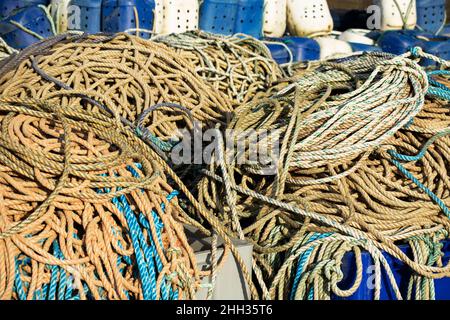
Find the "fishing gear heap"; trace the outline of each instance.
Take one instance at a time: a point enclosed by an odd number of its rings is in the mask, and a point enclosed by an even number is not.
[[[46,299],[50,300],[107,299],[193,299],[200,282],[200,272],[197,267],[194,254],[188,243],[181,223],[176,220],[181,211],[177,201],[178,193],[167,182],[164,169],[158,164],[157,157],[132,131],[123,130],[109,118],[100,117],[97,112],[76,110],[73,106],[57,107],[53,104],[33,99],[0,99],[0,205],[2,214],[0,224],[0,299]]]
[[[368,251],[375,263],[375,300],[380,298],[382,268],[386,273],[398,298],[433,298],[433,279],[450,275],[450,265],[442,265],[440,241],[448,237],[449,226],[450,182],[448,177],[450,142],[447,136],[450,118],[447,102],[435,100],[424,104],[428,87],[427,74],[417,63],[406,56],[396,57],[381,53],[371,53],[323,63],[320,67],[307,73],[267,99],[248,103],[235,110],[235,116],[227,128],[232,130],[231,143],[237,154],[224,147],[226,143],[219,143],[213,159],[197,189],[199,201],[222,220],[230,235],[251,241],[254,245],[259,291],[265,299],[328,299],[333,296],[350,297],[361,285],[362,273],[361,250]],[[383,250],[413,269],[408,297],[402,297]],[[354,252],[357,267],[354,285],[349,288],[340,288],[342,259],[347,252]],[[412,260],[399,249],[399,244],[410,243],[415,254]],[[265,152],[261,159],[251,156],[261,151]]]
[[[397,298],[433,299],[435,279],[450,275],[450,266],[443,264],[441,240],[449,238],[450,193],[449,156],[450,95],[442,77],[448,76],[445,70],[427,74],[415,59],[431,57],[416,49],[400,58],[384,53],[368,53],[335,60],[289,66],[289,78],[270,59],[266,48],[253,38],[214,36],[197,31],[178,35],[162,36],[150,41],[126,34],[108,35],[61,35],[38,43],[0,61],[0,207],[0,298],[10,299],[194,299],[203,277],[211,277],[210,295],[220,264],[213,244],[211,269],[200,272],[183,230],[183,224],[193,225],[216,242],[219,236],[224,240],[226,253],[232,252],[254,299],[325,299],[351,296],[362,284],[362,253],[366,250],[375,263],[374,299],[380,299],[382,272],[386,274]],[[216,141],[210,164],[174,166],[166,156],[180,140],[183,128],[195,133],[195,122],[205,129],[213,127]],[[388,253],[413,270],[406,297],[402,295],[383,252]],[[253,274],[246,267],[233,244],[232,237],[253,243]],[[343,258],[353,252],[356,266],[354,285],[341,288]],[[410,244],[414,256],[408,257],[399,247]]]
[[[195,66],[195,72],[204,80],[216,89],[224,93],[232,101],[234,108],[253,99],[256,95],[269,89],[282,75],[280,68],[271,57],[270,51],[262,42],[246,35],[223,36],[200,31],[191,31],[183,33],[156,36],[151,39],[157,42],[163,43],[175,49],[180,56],[189,61]]]

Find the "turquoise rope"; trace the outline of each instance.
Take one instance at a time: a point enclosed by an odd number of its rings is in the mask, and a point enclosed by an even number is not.
[[[157,271],[160,272],[163,266],[157,252],[151,236],[149,236],[151,245],[149,246],[143,234],[141,226],[146,228],[151,235],[150,225],[143,213],[140,213],[137,219],[130,205],[124,195],[111,200],[125,216],[129,227],[135,254],[139,275],[143,289],[144,300],[156,300],[156,287]],[[163,227],[162,221],[153,210],[151,213],[155,221],[155,225],[157,232],[157,240],[162,244],[161,234]],[[162,294],[161,298],[165,300],[170,298],[169,283],[161,283]],[[167,198],[169,201],[178,195],[178,191],[173,191]],[[138,173],[130,166],[126,168],[136,177],[139,177]],[[160,205],[164,212],[165,207],[164,203]],[[140,164],[136,164],[137,168],[141,168]],[[105,192],[110,192],[110,190],[105,190]]]
[[[418,154],[413,156],[400,154],[398,153],[394,150],[390,150],[389,153],[396,159],[402,161],[409,162],[413,162],[421,160],[425,155],[428,150],[429,147],[438,139],[450,134],[450,129],[448,129],[437,134],[427,141]]]
[[[430,197],[441,209],[448,218],[450,218],[450,211],[442,200],[434,193],[417,179],[398,161],[417,161],[422,159],[430,145],[437,139],[449,133],[449,129],[443,132],[436,135],[429,140],[422,149],[416,156],[411,156],[399,154],[393,150],[388,150],[388,153],[393,157],[390,160],[399,170],[402,174],[412,181]]]
[[[450,101],[450,88],[449,88],[433,79],[432,76],[437,75],[450,76],[450,71],[446,70],[435,70],[427,73],[430,86],[427,93],[430,96],[438,98],[444,100]],[[413,56],[417,58],[423,58],[419,52],[420,47],[414,47],[409,50]],[[437,57],[441,64],[445,63],[441,58]],[[436,60],[435,62],[439,64]]]
[[[314,247],[312,247],[307,250],[299,257],[299,261],[297,266],[295,278],[294,279],[292,288],[290,296],[290,300],[294,300],[295,298],[295,292],[296,292],[298,288],[299,282],[304,271],[305,265],[314,249]],[[332,235],[332,233],[328,233],[322,234],[318,233],[314,233],[306,242],[304,245],[306,245],[314,241],[326,238]],[[314,295],[314,291],[310,289],[308,296],[308,300],[313,300]]]
[[[156,250],[155,244],[151,235],[150,223],[142,212],[137,214],[131,210],[131,206],[126,197],[122,195],[111,200],[124,215],[128,225],[136,259],[137,270],[133,271],[138,275],[142,285],[144,298],[146,300],[156,300],[156,286],[157,276],[163,268],[163,264]],[[68,274],[64,269],[56,265],[47,265],[46,267],[50,269],[50,283],[41,287],[34,295],[33,299],[38,300],[80,300],[79,294],[73,295],[73,276]],[[24,284],[20,277],[21,275],[22,266],[31,264],[31,258],[16,259],[16,266],[14,284],[14,290],[19,300],[26,300],[27,296],[27,283]],[[165,279],[161,284],[161,299],[166,300],[172,299],[177,301],[178,297],[178,291],[172,289],[171,283]],[[152,210],[151,214],[155,222],[156,238],[162,247],[162,232],[164,228],[164,224],[156,212]],[[56,239],[52,244],[53,254],[56,258],[63,260],[64,256]],[[120,257],[116,260],[119,266],[123,261],[129,265],[134,265],[131,257],[126,256]],[[179,191],[174,191],[166,197],[169,202],[179,195]],[[83,284],[83,290],[88,298],[92,297],[86,284]],[[126,168],[132,173],[134,177],[139,177],[139,174],[131,167]],[[150,245],[144,236],[143,227],[147,230]],[[112,192],[107,187],[97,192],[106,193]],[[161,203],[161,208],[164,213],[165,210],[165,203]],[[143,167],[139,164],[135,164],[139,168]],[[123,248],[119,240],[119,247]],[[116,235],[116,229],[112,232]],[[77,238],[76,233],[73,237]]]
[[[450,76],[450,71],[446,70],[434,70],[436,71],[431,71],[427,73],[430,86],[428,90],[428,95],[436,97],[442,100],[445,100],[450,101],[450,88],[441,83],[440,83],[433,78],[433,76],[438,75],[446,76]]]

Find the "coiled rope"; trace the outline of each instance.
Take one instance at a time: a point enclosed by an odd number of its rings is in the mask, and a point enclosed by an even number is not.
[[[177,49],[177,53],[194,65],[196,73],[204,80],[211,84],[215,89],[224,93],[233,103],[234,108],[254,98],[255,94],[266,90],[283,75],[278,65],[272,59],[269,51],[263,43],[247,35],[222,36],[200,31],[190,31],[184,33],[156,36],[151,40],[162,43]]]
[[[448,236],[449,221],[441,204],[448,206],[450,193],[448,176],[449,140],[442,132],[448,129],[450,120],[447,107],[443,102],[435,101],[424,106],[428,85],[426,74],[417,63],[407,58],[410,54],[397,58],[387,55],[375,53],[322,63],[320,67],[304,74],[275,95],[241,106],[227,128],[236,130],[236,136],[251,129],[257,133],[267,129],[271,137],[248,142],[242,154],[249,156],[252,145],[258,150],[273,150],[278,141],[281,149],[274,176],[266,173],[262,162],[249,162],[237,165],[235,161],[225,162],[226,151],[219,148],[214,159],[197,188],[199,201],[215,213],[228,227],[228,233],[237,236],[242,235],[254,244],[256,261],[262,272],[263,283],[258,282],[265,298],[330,298],[332,294],[344,297],[352,295],[361,285],[361,250],[367,250],[374,260],[376,284],[373,298],[380,299],[382,268],[386,272],[398,299],[403,298],[383,253],[386,252],[410,267],[414,272],[411,288],[425,278],[427,292],[431,292],[432,279],[449,276],[450,265],[443,266],[438,250],[440,241]],[[397,168],[389,150],[396,150],[398,154],[418,154],[430,138],[433,147],[417,162],[403,164],[406,169],[435,195],[435,199]],[[345,291],[338,286],[343,277],[341,266],[344,255],[353,251],[356,256],[357,274],[355,285]],[[398,243],[413,242],[417,249],[412,259],[399,250]],[[231,139],[235,148],[237,140]]]
[[[190,111],[194,119],[202,123],[206,126],[225,121],[227,113],[233,111],[229,99],[200,79],[194,71],[194,66],[164,45],[126,34],[83,36],[73,39],[65,35],[39,43],[25,54],[16,58],[20,62],[13,71],[5,72],[0,79],[0,91],[4,97],[24,97],[31,96],[37,99],[43,99],[62,106],[80,106],[84,109],[105,112],[99,105],[132,123],[136,121],[141,113],[152,106],[164,102],[168,102],[180,104]],[[192,128],[192,121],[183,113],[171,113],[171,109],[161,108],[149,114],[143,126],[155,136],[165,141],[175,138],[178,131],[184,128]]]
[[[77,113],[75,109],[66,108],[64,115],[59,108],[31,99],[20,102],[1,98],[0,179],[1,216],[0,223],[0,298],[8,299],[193,299],[200,281],[200,272],[197,268],[194,254],[188,243],[181,224],[174,220],[181,210],[176,200],[178,193],[167,184],[163,169],[134,134],[118,131],[120,127],[89,112]]]

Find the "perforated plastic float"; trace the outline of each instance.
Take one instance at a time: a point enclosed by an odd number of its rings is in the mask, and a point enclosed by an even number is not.
[[[152,31],[153,27],[155,3],[154,0],[103,0],[102,5],[102,32],[114,33],[137,29],[135,30],[143,29],[147,31]],[[150,38],[150,32],[137,32],[136,34],[144,38]]]
[[[353,50],[350,44],[347,42],[329,37],[319,37],[314,39],[319,43],[320,49],[320,59],[323,60],[332,58],[336,58],[342,56],[352,54]]]
[[[438,33],[443,27],[446,21],[446,0],[416,0],[417,6],[417,27],[427,32],[434,33]]]
[[[55,26],[57,33],[62,33],[67,31],[68,29],[69,8],[70,0],[52,0],[50,3],[50,12],[53,19],[55,23]],[[70,18],[73,19],[73,17]]]
[[[238,0],[238,4],[237,15],[235,20],[235,24],[234,33],[242,33],[258,38],[262,37],[263,22],[264,4],[264,0]]]
[[[358,43],[368,45],[374,45],[375,41],[370,37],[368,36],[371,32],[370,30],[364,29],[349,29],[345,31],[340,35],[339,39],[347,42]]]
[[[264,5],[263,30],[264,36],[269,37],[282,37],[286,30],[286,18],[287,0],[265,0]]]
[[[1,0],[0,3],[0,19],[2,19],[10,15],[15,11],[31,6],[36,5],[46,5],[48,4],[48,0]]]
[[[196,0],[157,0],[155,3],[155,33],[159,34],[180,33],[191,30],[197,30],[199,22],[199,2]]]
[[[383,51],[399,55],[404,53],[417,46],[422,48],[426,52],[437,56],[448,61],[450,58],[450,37],[438,36],[414,30],[403,30],[401,31],[395,31],[385,32],[378,41],[378,45],[383,49]],[[427,66],[434,64],[435,63],[426,59],[422,61],[422,65]]]
[[[238,7],[238,0],[204,0],[201,5],[200,10],[200,19],[199,23],[200,29],[213,33],[221,34],[225,35],[229,35],[233,34],[235,29],[236,19]]]
[[[0,21],[0,37],[4,39],[9,46],[18,49],[22,49],[40,40],[54,35],[51,23],[47,16],[46,12],[41,8],[37,6],[30,6],[22,9],[18,11],[14,11],[15,14]],[[22,28],[16,26],[21,24]],[[28,32],[22,29],[25,28]]]
[[[416,25],[417,21],[417,15],[416,4],[415,0],[374,0],[374,4],[379,6],[381,10],[381,23],[380,28],[382,31],[393,30],[410,29],[414,29]]]
[[[329,34],[333,29],[333,22],[329,8],[326,0],[287,0],[287,25],[290,32],[293,36],[307,37],[317,35],[322,35]]]

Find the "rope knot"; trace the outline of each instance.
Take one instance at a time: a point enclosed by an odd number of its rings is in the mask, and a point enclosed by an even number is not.
[[[173,282],[174,279],[178,277],[178,273],[179,272],[175,271],[169,274],[165,275],[166,280],[170,281],[168,282]]]
[[[420,47],[414,47],[410,49],[411,55],[415,58],[420,58],[422,56],[423,52],[422,48]]]
[[[172,248],[167,249],[167,253],[171,255],[178,255],[178,256],[182,254],[182,250],[180,248],[174,247]]]

